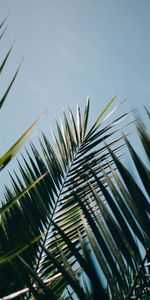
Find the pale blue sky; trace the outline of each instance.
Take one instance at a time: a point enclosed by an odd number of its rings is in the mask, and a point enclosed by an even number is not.
[[[136,106],[141,107],[144,103],[149,107],[150,87],[150,0],[144,0],[0,0],[0,16],[1,20],[9,13],[8,21],[9,25],[6,35],[1,43],[1,60],[7,49],[15,42],[15,46],[8,64],[0,83],[2,88],[4,88],[23,57],[25,58],[14,86],[1,113],[1,144],[0,155],[4,152],[23,132],[35,119],[41,112],[47,109],[47,113],[38,127],[48,131],[50,123],[54,126],[54,118],[60,119],[63,109],[67,110],[69,105],[74,111],[77,103],[83,107],[89,94],[91,101],[91,111],[93,120],[113,95],[118,95],[118,99],[129,98],[123,109],[125,111]]]

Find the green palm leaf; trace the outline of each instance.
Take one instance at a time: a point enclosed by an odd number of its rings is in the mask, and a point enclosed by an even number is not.
[[[43,156],[39,153],[33,145],[31,144],[33,155],[27,153],[29,162],[24,157],[25,167],[20,164],[20,169],[24,183],[18,177],[12,179],[15,194],[22,193],[25,187],[29,185],[46,172],[48,173],[35,188],[29,191],[24,197],[24,201],[20,202],[19,206],[14,206],[7,217],[5,222],[5,226],[10,223],[12,235],[13,235],[19,222],[12,223],[12,219],[22,219],[22,231],[27,233],[34,232],[34,236],[38,236],[44,229],[45,235],[41,240],[42,246],[26,252],[25,258],[28,264],[32,263],[44,280],[53,274],[53,267],[50,263],[46,254],[43,250],[44,246],[55,257],[56,253],[55,244],[52,239],[51,228],[53,219],[59,225],[70,238],[74,245],[78,246],[79,242],[78,233],[75,228],[79,227],[82,233],[84,233],[84,227],[81,221],[80,216],[81,207],[79,201],[73,201],[71,197],[72,190],[76,188],[78,197],[82,197],[85,192],[88,198],[92,193],[88,183],[85,178],[91,182],[95,189],[99,189],[96,179],[89,170],[84,167],[88,163],[98,176],[100,173],[102,180],[105,184],[105,176],[101,170],[100,163],[108,174],[106,159],[111,156],[106,150],[107,148],[103,141],[109,140],[108,144],[113,147],[116,152],[120,151],[122,138],[113,139],[117,133],[117,129],[114,129],[122,120],[128,117],[128,113],[124,115],[105,127],[103,122],[102,129],[98,124],[100,118],[104,114],[101,114],[90,130],[86,133],[88,121],[89,109],[89,99],[85,109],[83,121],[81,119],[81,115],[79,107],[77,112],[78,125],[76,125],[72,112],[70,112],[70,124],[64,113],[64,124],[60,126],[57,123],[58,137],[54,134],[54,140],[56,144],[57,153],[50,144],[47,138],[43,134],[43,141],[40,140]],[[73,256],[62,238],[60,237],[61,246],[68,260]],[[15,197],[7,189],[7,201],[11,201]],[[18,241],[23,239],[18,236]]]

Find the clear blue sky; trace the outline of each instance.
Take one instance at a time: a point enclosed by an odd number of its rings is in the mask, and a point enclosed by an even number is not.
[[[124,111],[134,107],[140,107],[144,104],[149,106],[150,90],[150,0],[144,0],[21,0],[0,0],[0,16],[1,20],[8,14],[9,27],[4,38],[1,42],[1,60],[9,47],[15,42],[13,52],[0,82],[2,90],[6,87],[9,80],[19,64],[23,56],[25,58],[14,86],[1,113],[1,142],[0,155],[4,152],[23,132],[36,118],[41,112],[47,109],[47,113],[39,126],[44,130],[48,130],[50,124],[54,125],[55,116],[59,121],[63,108],[66,112],[69,106],[74,110],[77,103],[83,107],[89,94],[91,101],[91,111],[93,120],[113,95],[118,95],[118,99],[129,98],[124,107]]]

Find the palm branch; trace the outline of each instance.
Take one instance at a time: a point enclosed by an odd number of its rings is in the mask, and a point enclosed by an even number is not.
[[[81,113],[79,107],[77,107],[77,125],[71,110],[70,112],[70,124],[65,113],[64,115],[64,123],[60,126],[57,122],[57,128],[58,136],[53,132],[54,141],[57,150],[54,150],[52,146],[43,133],[43,139],[40,143],[43,154],[39,153],[32,143],[31,146],[33,154],[27,153],[28,159],[24,158],[25,167],[20,162],[19,166],[24,182],[16,174],[16,180],[12,176],[13,194],[7,187],[6,192],[6,202],[11,202],[14,195],[20,193],[30,184],[42,175],[43,173],[48,172],[47,176],[38,184],[24,196],[22,201],[15,205],[3,219],[3,227],[7,227],[7,231],[11,229],[11,247],[15,248],[25,238],[31,239],[42,234],[42,238],[39,245],[28,250],[23,255],[23,261],[18,261],[16,274],[19,274],[22,265],[26,262],[44,282],[57,274],[57,268],[53,266],[53,263],[49,263],[49,259],[47,251],[50,251],[53,257],[57,260],[59,256],[59,252],[56,246],[58,242],[66,258],[71,260],[72,266],[75,262],[68,246],[60,236],[57,237],[57,242],[53,237],[53,222],[57,223],[57,226],[63,230],[70,239],[72,244],[80,249],[77,227],[85,235],[85,230],[80,216],[81,212],[80,204],[72,199],[72,191],[76,189],[76,194],[81,200],[84,194],[88,198],[92,196],[92,192],[88,180],[93,185],[95,190],[99,192],[99,187],[95,178],[90,169],[91,167],[97,176],[100,175],[102,182],[106,185],[105,177],[102,171],[102,168],[109,174],[107,159],[111,156],[107,150],[106,141],[113,149],[114,153],[119,153],[122,146],[122,136],[112,139],[121,131],[116,126],[130,115],[127,113],[113,121],[109,125],[104,125],[108,118],[118,107],[117,104],[107,116],[103,116],[106,111],[115,100],[115,96],[103,111],[98,117],[90,129],[88,129],[89,99],[85,108],[83,119],[81,117]],[[23,278],[21,286],[28,285],[27,270],[26,265],[24,273],[21,271]],[[58,285],[55,280],[55,287],[53,294],[58,296],[56,290]],[[14,241],[13,237],[17,231],[19,225],[20,231]],[[32,287],[37,282],[37,278],[33,278]],[[62,280],[62,289],[64,289],[64,280]],[[114,160],[110,159],[110,165]],[[85,168],[87,164],[90,168]],[[10,232],[6,235],[10,236]],[[18,278],[17,282],[20,282]]]
[[[90,299],[103,299],[107,297],[110,299],[146,299],[150,296],[149,282],[150,278],[149,271],[150,247],[150,234],[149,230],[150,226],[149,217],[150,208],[149,201],[149,193],[150,171],[141,159],[125,136],[125,142],[129,150],[139,176],[142,182],[142,187],[138,186],[134,178],[124,165],[120,161],[108,146],[108,151],[111,155],[122,178],[118,176],[117,172],[111,169],[113,178],[108,177],[104,169],[102,170],[108,185],[105,187],[102,181],[92,169],[91,170],[102,193],[97,193],[93,185],[89,183],[91,189],[92,195],[89,202],[86,196],[82,195],[82,199],[73,191],[72,196],[73,202],[78,202],[82,210],[83,215],[82,220],[88,239],[90,245],[89,250],[80,234],[81,256],[79,256],[79,250],[71,244],[66,234],[54,223],[55,231],[60,234],[81,267],[83,273],[89,277],[93,290],[90,295]],[[144,148],[148,158],[149,156],[150,142],[148,129],[139,123],[136,127]],[[100,278],[97,274],[97,269],[102,271],[107,284],[107,290],[102,296],[102,290]],[[95,256],[97,263],[96,267],[93,259]],[[73,292],[77,294],[77,290],[75,288]],[[64,265],[67,272],[67,264]],[[64,264],[63,259],[60,263]],[[84,254],[85,262],[83,259]]]

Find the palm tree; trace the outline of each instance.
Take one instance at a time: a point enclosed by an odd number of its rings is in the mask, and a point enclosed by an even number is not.
[[[60,125],[56,122],[57,134],[52,132],[55,145],[51,144],[48,138],[43,134],[39,141],[39,150],[30,142],[31,151],[26,151],[26,156],[23,156],[23,162],[19,162],[20,177],[17,173],[11,176],[12,184],[11,188],[6,187],[5,196],[5,201],[1,209],[0,240],[0,280],[1,284],[0,295],[4,299],[11,299],[19,295],[20,299],[130,299],[146,299],[149,294],[149,248],[150,234],[149,214],[150,210],[149,201],[150,171],[141,158],[137,154],[128,140],[127,134],[122,135],[121,130],[131,123],[128,118],[133,112],[126,113],[108,123],[109,118],[118,108],[122,102],[114,107],[108,112],[117,98],[113,97],[90,128],[88,122],[90,107],[90,102],[88,98],[82,118],[80,109],[77,105],[77,123],[71,109],[69,117],[64,113],[63,121]],[[138,185],[129,171],[121,162],[123,150],[128,148],[138,173],[141,179],[143,186]],[[150,159],[150,137],[148,129],[143,124],[134,122],[148,160]]]

